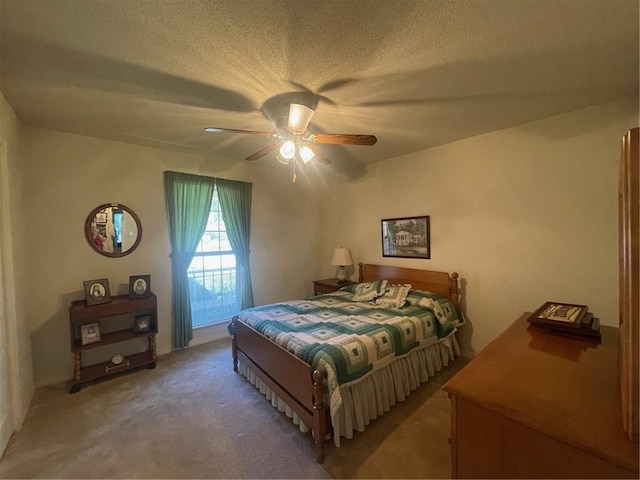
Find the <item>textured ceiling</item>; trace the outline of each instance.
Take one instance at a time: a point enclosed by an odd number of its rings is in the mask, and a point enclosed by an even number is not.
[[[334,164],[327,168],[346,169],[638,93],[638,0],[510,0],[380,1],[372,0],[316,1],[294,0],[218,1],[170,0],[0,0],[0,88],[23,124],[239,161],[271,142],[267,137],[203,132],[205,126],[272,131],[272,122],[292,101],[318,107],[310,128],[317,132],[376,134],[376,146],[319,146]],[[258,162],[274,161],[267,156]]]

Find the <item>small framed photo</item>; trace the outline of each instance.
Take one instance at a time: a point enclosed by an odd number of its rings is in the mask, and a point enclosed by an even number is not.
[[[139,315],[135,317],[134,331],[139,333],[152,331],[151,315]]]
[[[93,323],[85,324],[81,325],[80,329],[81,339],[81,345],[85,345],[100,342],[101,338],[99,325],[98,321]]]
[[[151,296],[150,279],[150,275],[135,275],[130,277],[129,282],[129,298],[143,298]]]
[[[86,302],[88,306],[103,304],[111,301],[108,279],[100,279],[85,281],[83,282]]]

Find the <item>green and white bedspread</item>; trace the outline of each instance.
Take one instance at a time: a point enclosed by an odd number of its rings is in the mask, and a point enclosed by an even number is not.
[[[327,372],[330,393],[338,386],[347,385],[388,364],[397,358],[407,355],[414,349],[427,347],[449,337],[465,319],[455,304],[448,299],[429,292],[411,290],[403,307],[391,308],[377,305],[373,302],[357,302],[352,300],[353,293],[342,291],[303,299],[256,307],[242,311],[238,316],[240,320],[311,365],[314,369],[321,368]]]

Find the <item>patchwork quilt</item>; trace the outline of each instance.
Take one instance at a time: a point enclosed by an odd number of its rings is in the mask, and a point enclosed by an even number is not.
[[[426,347],[450,336],[465,320],[456,305],[448,299],[432,293],[411,290],[403,307],[393,308],[377,305],[373,302],[353,302],[353,293],[341,291],[298,300],[260,306],[242,311],[238,316],[240,320],[311,365],[314,369],[320,367],[327,371],[329,383],[335,386],[351,383],[417,348]]]

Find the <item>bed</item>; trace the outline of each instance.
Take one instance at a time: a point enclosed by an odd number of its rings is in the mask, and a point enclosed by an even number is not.
[[[353,431],[362,431],[369,421],[384,413],[444,367],[460,353],[454,332],[465,321],[458,307],[458,274],[359,263],[358,284],[346,287],[334,293],[257,307],[240,312],[231,322],[233,369],[241,373],[281,410],[303,429],[310,429],[315,447],[317,462],[323,463],[326,439],[333,437],[335,445],[339,447],[341,437],[351,438]],[[370,298],[371,290],[375,290],[377,298]],[[397,293],[406,298],[394,297]]]

